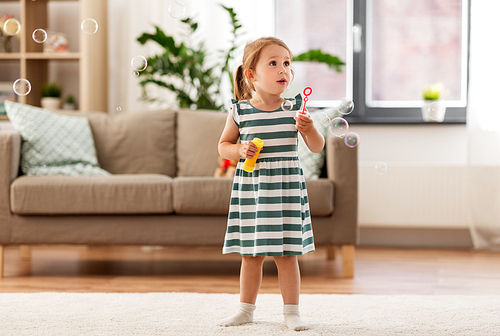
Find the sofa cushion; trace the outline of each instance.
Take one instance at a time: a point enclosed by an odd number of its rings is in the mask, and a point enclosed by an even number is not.
[[[177,176],[213,176],[217,164],[218,152],[218,143],[226,122],[227,117],[227,113],[201,110],[194,111],[183,109],[178,112],[177,121]]]
[[[148,111],[132,113],[122,113],[111,115],[96,112],[83,114],[89,119],[95,141],[98,159],[102,168],[114,174],[161,174],[173,177],[176,173],[175,152],[175,110],[163,110],[161,111]]]
[[[74,214],[163,214],[172,212],[172,179],[166,176],[154,174],[144,175],[112,175],[104,177],[96,176],[81,176],[77,177],[67,176],[40,176],[34,177],[22,176],[13,181],[11,185],[11,209],[13,213],[24,215],[45,214],[57,215]]]
[[[173,202],[174,212],[178,214],[201,215],[227,215],[229,209],[233,178],[195,177],[177,177],[173,179]],[[311,213],[312,216],[330,216],[333,212],[333,202],[334,194],[333,182],[326,179],[312,180],[306,182]]]
[[[178,214],[203,215],[226,215],[228,214],[233,178],[197,177],[177,177],[173,179],[173,202],[174,212]]]
[[[321,178],[316,180],[306,180],[306,183],[308,194],[310,210],[312,216],[329,216],[333,214],[334,208],[334,183],[327,179]]]
[[[110,175],[107,171],[99,168],[92,132],[87,118],[80,116],[69,116],[57,114],[45,109],[24,104],[7,101],[5,103],[8,116],[13,126],[18,130],[22,137],[21,158],[21,168],[24,174],[31,176],[48,175]]]

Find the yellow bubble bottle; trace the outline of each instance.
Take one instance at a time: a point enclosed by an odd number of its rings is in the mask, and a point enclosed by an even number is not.
[[[255,154],[252,159],[246,159],[242,167],[243,170],[250,173],[253,172],[255,165],[256,161],[263,146],[264,142],[259,138],[255,138],[251,141],[257,146],[258,150]]]

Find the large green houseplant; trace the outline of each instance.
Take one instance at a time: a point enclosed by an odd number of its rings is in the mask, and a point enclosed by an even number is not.
[[[230,64],[233,59],[233,54],[240,44],[241,40],[241,25],[233,8],[221,5],[230,16],[232,27],[232,36],[230,40],[230,46],[228,50],[220,51],[221,62],[213,66],[207,66],[207,51],[202,41],[198,43],[177,42],[173,37],[166,34],[160,27],[156,26],[154,34],[144,33],[136,40],[143,45],[149,41],[154,41],[164,49],[161,53],[147,58],[148,65],[144,72],[140,73],[142,92],[142,99],[152,102],[161,100],[161,98],[152,96],[147,91],[147,85],[156,85],[175,93],[179,107],[216,110],[221,110],[223,106],[221,96],[221,85],[224,77],[233,85],[233,74],[230,68]],[[339,73],[345,64],[340,58],[323,52],[319,49],[315,49],[293,57],[295,61],[311,61],[324,63]],[[191,18],[180,20],[186,25],[187,40],[190,41],[198,28],[198,24]]]

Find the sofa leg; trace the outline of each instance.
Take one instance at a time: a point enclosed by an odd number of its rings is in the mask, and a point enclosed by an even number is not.
[[[333,245],[328,245],[327,248],[327,260],[335,260],[337,252],[337,246]]]
[[[31,259],[31,247],[28,245],[20,245],[19,248],[20,256],[22,261],[30,261]]]
[[[4,246],[2,245],[0,245],[0,278],[4,277],[3,276],[3,272],[4,256]]]
[[[354,277],[354,264],[355,250],[355,246],[353,245],[342,245],[341,249],[342,251],[342,269],[343,277],[350,278]]]

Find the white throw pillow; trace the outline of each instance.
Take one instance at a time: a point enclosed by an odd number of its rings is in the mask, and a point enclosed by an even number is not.
[[[108,175],[109,173],[99,167],[92,133],[88,119],[84,117],[62,115],[40,108],[28,105],[6,101],[5,104],[8,117],[15,129],[20,133],[22,138],[21,155],[21,169],[23,173],[30,176],[43,175]]]

